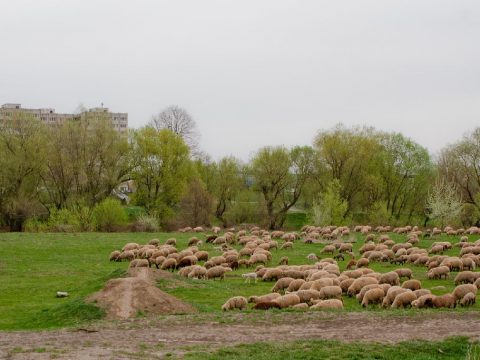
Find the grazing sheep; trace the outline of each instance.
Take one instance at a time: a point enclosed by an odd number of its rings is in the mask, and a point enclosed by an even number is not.
[[[259,310],[268,310],[273,308],[280,309],[281,309],[281,307],[277,302],[273,301],[267,301],[263,302],[260,302],[255,304],[252,309]]]
[[[320,292],[316,290],[312,289],[307,289],[309,290],[300,290],[294,293],[300,298],[300,302],[304,303],[308,303],[312,301],[313,300],[318,300],[320,297]]]
[[[309,307],[307,303],[302,303],[292,306],[293,309],[300,310],[307,310]]]
[[[307,260],[312,261],[317,261],[320,259],[313,253],[311,253],[306,256]]]
[[[411,279],[404,282],[403,281],[402,288],[404,288],[409,289],[413,291],[421,289],[421,283],[420,281],[415,279]]]
[[[284,256],[280,258],[279,265],[288,265],[289,261],[288,257],[286,256]]]
[[[342,293],[342,288],[339,286],[326,286],[322,288],[321,287],[320,293],[319,295],[322,300],[335,298],[337,299],[341,299]]]
[[[173,273],[173,271],[176,267],[177,263],[176,259],[172,258],[168,258],[164,260],[161,266],[161,270],[171,270]]]
[[[407,289],[402,288],[399,286],[392,286],[387,292],[382,303],[382,307],[389,307],[393,302],[397,295],[410,291]]]
[[[221,308],[223,311],[227,311],[236,309],[245,310],[247,309],[247,300],[245,297],[241,296],[237,296],[231,298],[225,302]]]
[[[372,284],[378,284],[378,280],[372,277],[362,277],[357,279],[356,279],[349,288],[348,287],[347,294],[348,296],[352,296],[358,294],[364,286]]]
[[[268,259],[266,255],[264,254],[260,254],[253,254],[250,258],[247,265],[252,266],[256,264],[261,264],[265,265],[268,261]]]
[[[280,248],[281,250],[292,249],[293,249],[293,242],[289,241],[285,242]]]
[[[257,282],[257,278],[258,278],[257,274],[254,272],[250,273],[248,273],[242,274],[243,279],[244,277],[246,284],[247,282],[250,283],[252,279],[255,283]]]
[[[165,245],[169,245],[176,246],[176,240],[175,238],[172,238],[168,239],[165,243]]]
[[[470,292],[469,292],[460,300],[460,304],[462,307],[466,306],[470,306],[475,304],[476,300],[476,296],[474,293]]]
[[[399,285],[400,284],[400,280],[399,275],[395,272],[393,271],[382,274],[380,277],[379,283],[382,284],[389,284],[393,286]]]
[[[362,301],[361,303],[362,307],[366,307],[370,304],[380,304],[383,300],[385,296],[385,291],[381,288],[375,288],[367,291],[363,297]]]
[[[434,308],[455,308],[456,306],[456,302],[455,297],[451,294],[444,294],[446,295],[438,296],[434,296],[432,300],[432,304]]]
[[[263,281],[276,281],[280,278],[281,278],[283,274],[283,270],[279,268],[274,268],[272,269],[268,269],[265,273],[262,278]]]
[[[135,250],[139,249],[139,244],[135,243],[127,243],[122,249],[123,252]]]
[[[413,291],[406,289],[406,292],[401,293],[396,296],[391,306],[391,308],[404,308],[410,306],[413,301],[417,299]]]
[[[365,267],[368,267],[369,265],[369,259],[365,258],[362,258],[358,260],[356,266],[357,270],[359,268]]]
[[[311,310],[335,309],[343,309],[343,303],[341,300],[335,299],[330,299],[328,300],[321,300],[319,301],[315,304],[310,307]]]
[[[116,250],[111,253],[109,257],[109,261],[120,261],[121,252]]]
[[[287,289],[288,292],[292,292],[300,290],[300,289],[305,282],[305,280],[301,279],[295,279],[294,281],[290,282],[290,283]]]
[[[336,251],[336,247],[333,245],[327,245],[319,252],[323,254],[324,253],[328,253],[332,254]]]
[[[196,264],[198,260],[197,257],[193,255],[189,255],[184,257],[179,260],[176,266],[177,269],[188,266],[191,266]]]
[[[215,280],[217,278],[221,278],[219,279],[224,280],[225,274],[228,271],[232,271],[230,270],[232,269],[221,266],[215,266],[207,270],[206,277],[207,279],[211,279]]]
[[[480,278],[480,272],[465,271],[459,272],[455,278],[455,285],[457,285],[467,283],[474,284],[477,279]]]
[[[474,284],[477,288],[478,289],[480,289],[480,278],[476,280]]]
[[[289,277],[285,277],[280,279],[275,283],[275,284],[271,290],[273,292],[278,292],[287,289],[291,282],[295,280],[294,278]]]
[[[207,270],[205,267],[198,265],[194,265],[196,266],[193,266],[191,271],[188,274],[188,278],[193,279],[204,279],[206,276]]]
[[[462,285],[458,285],[454,290],[452,294],[457,302],[461,300],[467,293],[471,292],[475,294],[476,296],[478,290],[476,286],[472,284],[464,284]]]
[[[417,290],[413,290],[413,291],[417,298],[418,298],[425,295],[431,294],[431,290],[427,289],[419,289]]]
[[[346,267],[346,270],[349,270],[356,266],[357,264],[356,260],[352,259],[353,260],[350,260]]]
[[[409,279],[411,279],[413,275],[413,273],[411,269],[405,268],[401,268],[399,269],[393,270],[397,273],[400,278],[405,277]]]
[[[282,296],[278,293],[272,293],[268,294],[260,296],[251,296],[248,298],[248,302],[257,304],[263,302],[269,302],[274,300],[277,298],[281,297]]]
[[[450,270],[448,266],[441,266],[434,268],[429,271],[428,271],[427,275],[428,279],[440,279],[443,277],[447,278],[450,272]]]
[[[279,304],[281,309],[293,306],[300,303],[301,301],[299,296],[295,294],[287,294],[273,300],[273,302],[275,302]]]
[[[345,293],[347,293],[348,289],[352,284],[355,280],[356,279],[350,278],[341,281],[340,286],[342,288],[342,292]]]

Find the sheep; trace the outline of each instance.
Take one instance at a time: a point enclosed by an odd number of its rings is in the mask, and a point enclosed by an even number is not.
[[[464,257],[466,258],[461,258],[461,260],[463,264],[463,269],[474,270],[475,270],[476,266],[475,262],[472,258],[468,257]]]
[[[358,260],[356,266],[357,270],[359,268],[365,267],[368,267],[369,265],[369,259],[365,258],[362,258]]]
[[[434,296],[432,300],[432,304],[434,308],[454,308],[456,307],[456,303],[455,298],[452,294],[444,294],[446,295],[438,296]]]
[[[170,270],[173,272],[177,264],[177,263],[176,259],[172,258],[168,258],[164,260],[161,266],[161,270]]]
[[[275,302],[280,305],[280,308],[285,308],[293,306],[300,303],[301,301],[299,296],[295,294],[291,293],[293,294],[287,294],[273,300],[273,302]]]
[[[293,249],[293,242],[289,241],[285,242],[280,248],[281,250],[292,249]]]
[[[196,266],[193,266],[191,271],[189,272],[188,277],[188,278],[193,279],[204,279],[206,276],[207,270],[205,267],[198,265],[194,265]]]
[[[342,293],[342,288],[339,286],[326,286],[322,288],[321,287],[320,293],[319,295],[322,300],[334,298],[341,299]]]
[[[407,289],[402,288],[399,286],[393,286],[389,289],[388,289],[382,303],[382,307],[389,307],[393,302],[397,295],[410,291]]]
[[[120,261],[120,258],[121,252],[117,250],[116,250],[112,252],[111,253],[109,257],[109,261]]]
[[[159,256],[155,258],[154,258],[152,262],[154,263],[157,269],[159,269],[165,260],[166,258],[163,256]]]
[[[176,244],[176,240],[175,238],[172,238],[168,239],[165,243],[165,245],[170,245],[175,246]]]
[[[432,307],[433,305],[433,299],[435,296],[431,294],[424,294],[426,295],[418,296],[416,300],[412,301],[411,306],[414,308],[425,308]]]
[[[450,270],[448,266],[441,266],[434,268],[429,271],[428,271],[427,275],[428,279],[440,279],[443,277],[447,278],[450,272]]]
[[[324,253],[330,253],[332,254],[336,251],[336,247],[333,245],[327,245],[319,252],[323,254]]]
[[[474,305],[476,301],[476,296],[474,293],[470,292],[469,292],[460,300],[460,304],[462,307],[467,306]]]
[[[206,277],[207,279],[211,279],[215,280],[217,278],[221,278],[219,279],[224,280],[225,274],[228,271],[233,271],[229,268],[226,268],[222,266],[215,266],[207,270]]]
[[[263,302],[268,302],[272,301],[277,298],[281,297],[282,296],[278,293],[272,293],[268,294],[260,296],[251,296],[248,298],[248,302],[257,304]]]
[[[280,278],[281,278],[283,274],[283,270],[279,268],[274,268],[272,269],[268,269],[265,273],[262,278],[263,281],[276,281]]]
[[[195,257],[197,258],[197,261],[207,261],[209,257],[209,253],[206,251],[199,251],[195,253]]]
[[[389,284],[393,286],[401,284],[400,283],[399,275],[396,272],[392,271],[390,272],[388,272],[381,275],[379,282],[381,284]]]
[[[309,307],[307,303],[302,303],[292,306],[293,309],[300,310],[307,310]]]
[[[452,294],[457,302],[461,300],[467,293],[471,292],[475,294],[476,296],[477,292],[477,288],[475,285],[471,284],[465,284],[461,285],[457,285]]]
[[[294,281],[290,282],[290,283],[287,289],[288,292],[291,292],[300,290],[301,286],[305,283],[305,280],[301,279],[295,279]]]
[[[425,295],[431,294],[431,290],[427,289],[419,289],[417,290],[413,290],[413,291],[417,298],[418,298]]]
[[[385,291],[381,288],[375,288],[367,291],[363,297],[362,301],[361,303],[362,307],[366,307],[370,304],[375,303],[381,303],[383,300],[385,296]]]
[[[288,287],[292,281],[296,280],[290,277],[285,277],[280,279],[275,283],[275,284],[271,290],[271,292],[278,292],[288,288]]]
[[[136,267],[149,267],[150,265],[149,261],[146,259],[136,259],[131,262],[129,267],[131,268]]]
[[[343,303],[341,300],[335,299],[330,299],[328,300],[323,300],[319,301],[315,304],[310,307],[311,310],[335,309],[343,309]]]
[[[122,249],[123,252],[129,251],[136,250],[140,247],[139,244],[135,243],[127,243]]]
[[[252,309],[259,310],[268,310],[272,308],[281,309],[281,307],[277,302],[273,301],[266,301],[264,302],[260,302],[255,304]]]
[[[421,282],[418,280],[413,279],[405,281],[402,284],[402,288],[404,288],[409,289],[413,291],[421,289]]]
[[[467,283],[473,284],[479,277],[480,279],[480,272],[465,271],[459,272],[455,278],[455,285],[457,285]]]
[[[341,281],[340,286],[342,288],[342,292],[345,293],[347,293],[348,289],[352,284],[355,280],[356,279],[350,278]]]
[[[191,266],[196,264],[198,259],[194,255],[190,255],[184,257],[179,260],[176,266],[177,269],[188,266]]]
[[[305,278],[305,274],[303,271],[292,269],[288,269],[283,271],[283,276],[288,277],[290,277],[296,279],[303,279]]]
[[[356,267],[357,263],[357,261],[353,259],[349,261],[346,267],[346,270],[350,270],[351,268]]]
[[[250,283],[253,279],[256,284],[258,276],[256,276],[258,275],[254,272],[251,273],[246,273],[242,274],[242,278],[246,279],[245,280],[245,283]]]
[[[320,292],[316,290],[312,289],[307,289],[309,290],[300,290],[294,293],[300,298],[300,302],[305,303],[307,303],[313,300],[318,300],[320,297]]]
[[[131,250],[127,250],[127,251],[122,252],[119,257],[119,261],[121,261],[125,260],[130,261],[134,259],[135,257],[135,252]]]
[[[412,301],[416,300],[417,299],[413,291],[406,289],[408,291],[399,294],[396,296],[390,308],[394,308],[405,307],[411,306]]]
[[[378,284],[378,280],[374,278],[370,277],[363,277],[356,279],[349,288],[348,287],[347,294],[348,296],[352,296],[358,294],[364,286],[371,284]]]
[[[223,311],[227,311],[236,309],[245,310],[247,309],[247,300],[245,297],[241,296],[237,296],[231,298],[225,302],[221,308]]]
[[[393,270],[397,273],[400,278],[405,277],[409,279],[411,279],[413,275],[413,273],[411,269],[405,268],[401,268],[399,269]]]
[[[477,288],[478,289],[480,289],[480,278],[476,280],[474,284]]]
[[[320,259],[313,253],[311,253],[306,256],[307,260],[312,261],[317,261]]]
[[[250,258],[248,262],[248,265],[251,266],[257,264],[261,264],[265,265],[268,261],[268,259],[266,255],[264,254],[253,254]]]
[[[289,258],[286,256],[284,256],[280,258],[279,265],[288,265],[289,261]]]
[[[356,298],[359,302],[360,303],[362,302],[365,295],[367,291],[368,291],[375,288],[380,288],[384,289],[380,286],[387,284],[381,284],[383,285],[377,284],[370,284],[365,286],[361,289],[361,290],[356,296]],[[387,289],[383,291],[385,292],[389,290]]]

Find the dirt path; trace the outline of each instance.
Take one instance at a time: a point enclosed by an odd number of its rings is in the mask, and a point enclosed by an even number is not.
[[[99,323],[91,326],[87,329],[72,329],[38,332],[0,332],[0,359],[49,359],[53,357],[64,359],[92,359],[107,358],[124,359],[140,357],[145,358],[157,358],[168,353],[182,354],[188,346],[208,346],[209,350],[221,346],[262,341],[284,341],[318,339],[334,339],[346,341],[365,341],[396,342],[413,339],[438,340],[453,336],[466,336],[480,341],[480,312],[470,313],[441,313],[413,316],[386,316],[363,313],[334,314],[330,313],[224,314],[226,315],[204,314],[177,316],[168,316],[152,319],[140,319]]]

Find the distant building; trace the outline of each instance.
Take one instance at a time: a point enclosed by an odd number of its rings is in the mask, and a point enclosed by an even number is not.
[[[98,118],[105,116],[105,114],[111,118],[113,128],[120,132],[126,131],[128,126],[128,113],[111,113],[108,108],[103,107],[90,109],[79,114],[66,114],[56,113],[53,108],[48,108],[34,109],[22,108],[20,104],[5,104],[0,107],[0,121],[10,117],[16,112],[22,112],[30,114],[35,118],[43,122],[48,125],[53,125],[60,124],[68,120],[79,120],[88,113],[89,116],[98,114]]]

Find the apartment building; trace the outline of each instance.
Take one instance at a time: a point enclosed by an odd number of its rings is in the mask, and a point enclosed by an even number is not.
[[[78,120],[86,116],[95,118],[96,117],[100,118],[106,116],[110,117],[114,129],[120,132],[126,131],[128,127],[128,113],[114,113],[109,111],[109,109],[104,107],[92,108],[78,114],[70,114],[56,113],[53,108],[44,108],[36,109],[22,108],[20,104],[5,104],[0,107],[0,121],[12,116],[16,112],[22,112],[30,114],[35,118],[51,126],[62,123],[68,120]]]

